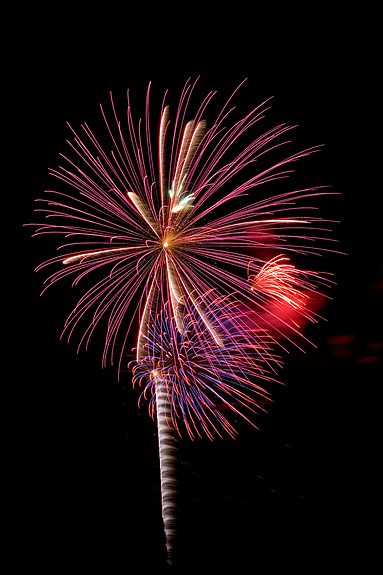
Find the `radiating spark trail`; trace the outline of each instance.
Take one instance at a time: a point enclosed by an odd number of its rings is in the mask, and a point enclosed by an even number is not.
[[[127,252],[133,250],[137,251],[141,247],[122,247],[120,248],[116,248],[100,250],[93,252],[88,252],[80,254],[75,255],[64,259],[62,262],[65,265],[71,264],[83,259],[88,258],[99,256],[108,256],[109,254],[121,252]],[[141,246],[142,249],[145,249],[145,246]]]

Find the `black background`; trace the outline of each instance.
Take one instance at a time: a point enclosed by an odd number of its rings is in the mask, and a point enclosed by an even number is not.
[[[267,573],[278,567],[311,573],[317,565],[343,567],[367,560],[369,553],[365,536],[370,486],[370,466],[366,453],[373,434],[369,414],[374,403],[382,354],[381,315],[382,269],[379,254],[379,185],[375,178],[371,129],[378,112],[373,96],[374,88],[365,58],[359,57],[355,39],[326,29],[321,41],[308,35],[293,51],[288,40],[276,45],[273,33],[267,45],[250,40],[242,46],[240,30],[207,45],[199,40],[207,31],[191,27],[186,35],[171,28],[153,38],[147,29],[119,31],[108,22],[95,29],[85,20],[75,25],[76,17],[61,23],[60,16],[18,35],[22,51],[16,66],[12,66],[10,89],[16,112],[12,117],[16,165],[11,190],[15,203],[17,245],[10,290],[17,295],[11,318],[18,334],[11,336],[12,375],[7,385],[13,389],[15,410],[10,428],[12,481],[10,530],[14,541],[13,561],[47,573],[74,572],[135,573],[166,569],[161,516],[159,474],[155,424],[137,406],[137,395],[131,390],[129,376],[119,384],[113,368],[101,369],[97,343],[77,356],[75,345],[59,341],[60,329],[75,297],[70,289],[54,288],[40,299],[42,276],[33,273],[33,268],[52,252],[51,240],[31,239],[21,224],[34,221],[33,201],[50,184],[47,167],[54,167],[68,132],[64,122],[78,123],[96,117],[98,103],[105,100],[109,91],[124,93],[128,86],[143,96],[149,79],[163,89],[180,89],[187,78],[200,73],[203,88],[229,91],[246,76],[249,81],[239,98],[246,109],[266,96],[275,95],[272,114],[278,120],[299,124],[298,141],[304,145],[325,143],[321,157],[302,169],[313,170],[315,183],[330,184],[343,195],[334,201],[334,216],[342,221],[335,234],[347,255],[329,259],[338,282],[326,311],[327,322],[308,332],[319,348],[290,354],[282,378],[287,386],[276,389],[269,413],[258,420],[260,431],[244,428],[238,440],[182,442],[181,486],[178,572],[206,572]]]

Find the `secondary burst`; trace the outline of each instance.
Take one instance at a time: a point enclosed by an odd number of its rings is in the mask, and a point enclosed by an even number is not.
[[[205,435],[211,439],[226,433],[235,438],[237,431],[232,421],[242,418],[253,425],[254,416],[269,399],[269,392],[262,386],[275,380],[273,369],[278,365],[278,359],[272,352],[266,335],[261,332],[255,337],[247,338],[243,314],[225,301],[217,300],[206,313],[205,320],[214,325],[218,316],[221,323],[232,336],[218,345],[210,335],[195,308],[183,317],[183,330],[177,328],[170,304],[166,305],[160,314],[150,317],[145,336],[140,360],[133,362],[133,384],[142,389],[140,400],[149,400],[149,413],[154,419],[156,411],[156,391],[159,384],[164,386],[167,403],[169,407],[168,424],[181,436],[184,430],[192,438]]]

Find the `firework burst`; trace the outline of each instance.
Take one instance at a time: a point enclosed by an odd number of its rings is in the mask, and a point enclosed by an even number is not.
[[[162,383],[169,403],[168,424],[181,436],[184,429],[191,438],[207,436],[212,439],[225,433],[235,438],[236,431],[232,421],[241,417],[251,424],[255,414],[269,398],[268,392],[260,385],[275,380],[275,368],[279,363],[263,331],[253,335],[252,341],[246,335],[245,322],[247,317],[238,309],[218,299],[205,313],[204,321],[195,308],[183,317],[183,330],[179,330],[169,303],[160,314],[149,319],[140,360],[133,364],[133,383],[142,389],[140,401],[149,399],[149,412],[154,419],[156,410],[155,398],[158,381]],[[218,319],[230,337],[217,344],[209,330],[205,329],[205,321],[214,327]]]
[[[155,308],[157,314],[169,300],[177,327],[182,332],[182,315],[196,312],[217,347],[232,334],[218,321],[207,320],[207,313],[218,296],[240,303],[251,315],[253,325],[248,337],[258,330],[257,315],[264,310],[263,290],[251,289],[262,282],[247,281],[249,266],[266,264],[262,259],[254,260],[254,254],[268,247],[276,251],[319,254],[326,249],[319,243],[326,233],[321,218],[312,215],[312,199],[329,191],[321,188],[300,189],[264,198],[259,190],[274,180],[286,178],[296,161],[318,150],[315,146],[268,163],[264,160],[285,149],[292,127],[281,124],[262,132],[261,125],[268,107],[268,100],[238,119],[232,102],[235,91],[209,126],[203,118],[215,94],[211,91],[196,107],[196,111],[190,120],[191,102],[195,96],[196,84],[187,81],[172,119],[164,98],[159,114],[158,132],[154,143],[150,105],[150,85],[147,94],[144,120],[135,123],[129,97],[125,121],[121,123],[111,94],[109,118],[102,105],[101,110],[106,130],[105,140],[100,140],[86,123],[68,141],[69,153],[61,155],[62,164],[50,173],[61,183],[57,190],[49,190],[40,210],[47,217],[34,233],[62,235],[66,240],[59,249],[61,253],[36,269],[60,265],[46,280],[46,287],[68,277],[73,278],[73,285],[83,282],[87,286],[65,323],[64,332],[69,339],[77,327],[82,333],[79,344],[87,343],[99,324],[106,318],[103,364],[119,355],[119,367],[125,355],[128,333],[135,323],[140,324],[136,353],[139,360],[149,315]],[[271,233],[274,241],[267,244]]]
[[[103,365],[118,358],[118,372],[127,363],[129,332],[138,328],[133,381],[142,388],[142,397],[148,397],[150,413],[157,418],[160,456],[162,505],[169,563],[174,557],[175,436],[185,431],[191,437],[236,436],[235,420],[241,417],[251,423],[269,393],[263,387],[274,379],[279,360],[275,348],[283,338],[303,337],[296,314],[306,320],[317,320],[307,302],[330,284],[328,276],[312,271],[300,271],[282,254],[321,255],[328,250],[323,243],[329,230],[323,219],[315,215],[313,200],[329,192],[324,188],[305,188],[267,195],[269,184],[287,178],[297,161],[317,151],[317,146],[290,154],[284,153],[293,127],[281,124],[265,130],[261,127],[270,104],[267,100],[241,117],[233,104],[238,87],[210,122],[206,121],[215,93],[211,92],[196,104],[196,82],[186,82],[173,114],[164,97],[154,121],[148,85],[144,118],[136,122],[128,92],[126,115],[120,117],[111,94],[109,112],[101,106],[104,134],[96,135],[86,123],[68,139],[68,150],[58,168],[50,171],[57,182],[57,189],[48,191],[38,210],[46,218],[36,226],[35,235],[55,235],[65,238],[57,255],[36,268],[53,268],[46,281],[46,288],[65,278],[72,278],[72,284],[85,286],[66,322],[63,333],[70,339],[75,331],[82,333],[78,346],[86,345],[97,328],[105,329]],[[283,305],[294,310],[294,316],[280,312]],[[265,262],[264,253],[274,253]]]

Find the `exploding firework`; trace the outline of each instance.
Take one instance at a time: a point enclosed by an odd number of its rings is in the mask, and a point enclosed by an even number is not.
[[[306,320],[315,322],[319,316],[314,312],[315,303],[321,294],[318,290],[318,286],[322,285],[322,289],[326,289],[332,282],[330,278],[331,274],[298,269],[295,265],[289,263],[289,258],[279,255],[272,258],[261,267],[254,265],[259,270],[254,273],[249,273],[248,278],[251,286],[250,290],[258,292],[260,298],[262,293],[268,299],[274,301],[281,312],[276,311],[276,315],[280,316],[287,307],[297,312],[298,316]],[[254,266],[252,261],[249,265],[249,271]],[[270,316],[271,311],[269,307]]]
[[[238,87],[209,123],[205,120],[216,94],[211,92],[195,105],[197,82],[186,82],[173,115],[165,97],[154,116],[148,87],[144,118],[136,123],[129,94],[125,119],[121,121],[111,94],[109,113],[101,106],[104,135],[96,135],[85,122],[68,142],[69,149],[58,168],[50,171],[58,183],[56,190],[49,190],[38,210],[46,219],[36,226],[35,235],[53,234],[65,238],[58,255],[40,265],[37,269],[56,267],[47,277],[46,287],[70,277],[74,286],[85,286],[63,329],[69,340],[75,331],[82,333],[78,346],[87,345],[96,328],[105,329],[103,364],[118,357],[118,371],[127,362],[129,334],[137,328],[136,356],[133,380],[142,386],[158,422],[164,520],[169,558],[173,555],[174,528],[172,514],[174,486],[172,471],[174,435],[185,430],[190,437],[207,435],[209,439],[226,433],[235,437],[235,428],[229,416],[241,416],[251,423],[267,392],[262,388],[272,379],[279,361],[274,348],[284,338],[301,335],[299,323],[288,314],[282,317],[282,304],[306,320],[317,319],[307,302],[330,283],[325,275],[312,271],[300,271],[282,254],[320,255],[328,250],[323,243],[328,233],[324,220],[314,214],[314,199],[329,192],[324,188],[303,188],[291,191],[267,193],[271,183],[287,178],[297,161],[319,150],[315,147],[290,154],[284,153],[293,127],[281,124],[265,130],[261,128],[270,102],[266,101],[239,118],[233,103]],[[272,251],[272,258],[261,255]]]
[[[161,314],[149,319],[140,360],[133,364],[133,383],[142,389],[140,401],[149,400],[149,412],[154,419],[156,410],[155,397],[158,381],[164,386],[169,405],[168,424],[181,436],[185,430],[190,438],[207,436],[212,439],[225,433],[235,438],[237,432],[230,420],[241,417],[252,424],[252,418],[269,397],[269,392],[260,385],[275,380],[275,369],[280,359],[274,354],[263,331],[253,335],[251,344],[245,329],[247,317],[238,309],[218,299],[211,308],[205,311],[205,320],[214,326],[219,316],[220,326],[225,326],[225,333],[230,333],[230,337],[217,343],[195,309],[183,316],[183,330],[179,330],[170,305],[166,305]]]
[[[266,264],[261,258],[254,260],[254,254],[268,247],[277,253],[321,254],[325,249],[320,240],[324,238],[323,220],[312,215],[312,199],[329,192],[321,188],[301,189],[264,197],[260,190],[275,180],[285,178],[296,161],[316,151],[316,147],[285,156],[269,163],[264,160],[280,154],[289,141],[286,137],[293,127],[280,124],[262,133],[260,126],[268,107],[267,101],[236,120],[231,96],[209,127],[203,119],[214,95],[211,91],[198,106],[193,118],[189,119],[191,104],[196,86],[188,81],[183,90],[171,123],[169,107],[163,103],[159,115],[158,140],[153,144],[148,88],[144,121],[134,122],[129,97],[126,121],[121,124],[111,95],[112,120],[101,107],[106,131],[105,140],[99,139],[86,123],[68,142],[70,153],[62,156],[62,165],[50,172],[63,185],[55,191],[48,191],[40,211],[46,215],[46,221],[37,226],[35,235],[54,234],[66,237],[59,254],[37,268],[60,266],[46,279],[46,287],[68,277],[73,278],[73,286],[83,282],[85,289],[65,323],[64,333],[70,338],[77,327],[82,334],[79,345],[86,343],[100,324],[106,329],[103,364],[119,355],[119,366],[126,355],[126,342],[132,326],[139,323],[137,353],[139,358],[149,315],[155,306],[157,314],[169,300],[178,329],[182,332],[182,315],[194,309],[217,345],[232,335],[225,327],[215,328],[206,313],[218,296],[240,304],[251,314],[254,332],[258,331],[257,315],[264,317],[264,296],[247,277],[249,266]]]

